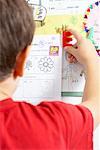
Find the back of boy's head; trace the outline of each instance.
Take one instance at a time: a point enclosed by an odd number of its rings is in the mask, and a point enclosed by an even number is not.
[[[27,46],[31,44],[33,36],[34,30],[34,23],[32,15],[32,11],[25,0],[0,0],[0,81],[1,81],[7,78],[11,73],[16,64],[16,57],[20,51],[25,49]]]

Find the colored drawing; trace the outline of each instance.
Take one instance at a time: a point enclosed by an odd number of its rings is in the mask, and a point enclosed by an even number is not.
[[[50,48],[49,55],[52,56],[58,56],[59,54],[59,46],[50,46]]]
[[[33,61],[29,60],[26,62],[25,69],[30,70],[32,67],[32,62]]]
[[[96,49],[99,50],[100,50],[100,19],[99,21],[100,15],[100,1],[98,1],[90,5],[86,11],[85,15],[84,16],[84,21],[83,23],[84,29],[88,35],[89,32],[91,34],[89,35],[88,36],[88,37],[92,42],[95,46]]]

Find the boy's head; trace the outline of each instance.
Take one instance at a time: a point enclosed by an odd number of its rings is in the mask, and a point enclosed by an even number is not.
[[[15,74],[15,76],[21,76],[20,69],[20,68],[22,69],[27,53],[28,50],[27,49],[30,44],[31,44],[35,27],[32,15],[32,11],[25,0],[0,0],[0,81],[2,81],[9,77],[13,71],[13,74]]]

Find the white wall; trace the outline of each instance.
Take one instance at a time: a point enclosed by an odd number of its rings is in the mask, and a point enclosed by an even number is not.
[[[94,150],[100,150],[100,141],[99,143],[100,139],[100,124],[99,126],[94,132],[94,140],[93,138],[94,142]],[[82,100],[82,98],[80,97],[64,97],[62,98],[64,102],[74,104],[80,104]]]

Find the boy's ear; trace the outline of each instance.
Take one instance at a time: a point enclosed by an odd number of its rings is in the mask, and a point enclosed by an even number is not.
[[[14,71],[14,78],[19,77],[17,76],[22,77],[24,73],[24,68],[26,61],[27,58],[29,54],[30,50],[30,47],[32,46],[29,46],[27,47],[19,53],[16,59],[16,65]]]

